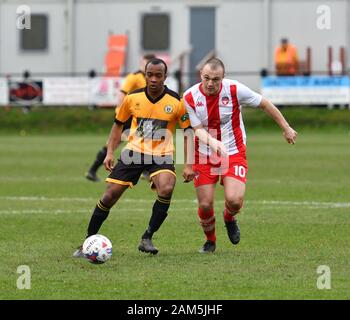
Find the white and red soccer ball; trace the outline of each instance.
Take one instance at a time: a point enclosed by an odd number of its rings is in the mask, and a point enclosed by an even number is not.
[[[89,262],[99,264],[104,263],[111,258],[112,254],[112,244],[111,242],[106,236],[98,234],[96,234],[89,237],[84,241],[82,251],[85,256],[89,261]]]

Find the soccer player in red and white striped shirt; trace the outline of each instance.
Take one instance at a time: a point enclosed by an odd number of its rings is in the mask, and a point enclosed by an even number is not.
[[[207,240],[200,250],[201,253],[214,252],[216,247],[214,200],[215,186],[219,179],[224,188],[225,201],[224,220],[230,241],[234,244],[238,244],[240,240],[240,230],[235,217],[242,207],[245,191],[246,178],[248,167],[246,156],[246,135],[241,112],[242,106],[258,107],[264,110],[280,127],[287,142],[293,145],[296,141],[297,133],[288,123],[279,110],[268,100],[237,81],[224,78],[225,70],[223,62],[216,57],[207,61],[201,69],[201,82],[188,89],[184,94],[183,100],[190,118],[191,125],[195,132],[195,153],[193,169],[195,173],[194,183],[198,201],[198,216]],[[185,181],[189,181],[191,177],[184,174]]]

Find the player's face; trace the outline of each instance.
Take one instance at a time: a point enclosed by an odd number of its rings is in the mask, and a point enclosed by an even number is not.
[[[208,95],[215,95],[219,93],[222,81],[224,76],[224,72],[222,68],[220,67],[212,68],[210,64],[206,64],[201,71],[201,78],[204,92]]]
[[[166,78],[165,70],[165,66],[161,63],[157,64],[148,64],[145,75],[148,91],[152,94],[156,94],[162,92],[164,88],[164,82]]]

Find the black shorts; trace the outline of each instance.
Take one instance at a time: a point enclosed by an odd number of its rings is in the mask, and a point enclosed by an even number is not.
[[[106,181],[107,182],[130,186],[130,188],[136,185],[143,171],[148,171],[151,178],[159,173],[163,172],[167,172],[171,173],[176,176],[173,158],[169,155],[163,156],[155,156],[139,153],[127,149],[122,152],[118,161],[113,170],[107,178]]]

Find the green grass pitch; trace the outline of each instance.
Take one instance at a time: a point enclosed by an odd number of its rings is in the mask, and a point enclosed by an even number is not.
[[[217,251],[211,255],[200,255],[197,250],[204,242],[204,236],[198,222],[195,196],[193,185],[181,183],[181,166],[177,166],[178,178],[168,218],[154,237],[154,242],[160,251],[155,257],[138,252],[137,247],[140,237],[147,225],[155,195],[144,181],[126,192],[111,213],[99,232],[110,238],[113,244],[113,257],[104,265],[93,265],[82,259],[74,259],[70,256],[83,239],[92,210],[105,188],[104,182],[94,183],[85,180],[84,174],[97,151],[105,143],[106,135],[9,136],[1,135],[0,140],[0,212],[1,238],[0,299],[184,299],[206,299],[221,300],[244,299],[350,299],[349,239],[350,233],[350,135],[346,133],[318,132],[300,132],[296,146],[287,145],[277,129],[272,132],[248,132],[248,151],[249,171],[244,208],[239,216],[241,231],[241,243],[234,248],[228,240],[222,219],[223,199],[222,187],[218,186],[215,205],[217,220]],[[21,275],[16,268],[22,265],[30,267],[30,289],[18,289],[17,284]],[[330,271],[330,289],[319,289],[317,285],[324,274],[317,273],[318,266],[328,266]],[[102,167],[98,173],[101,178],[107,175]]]

